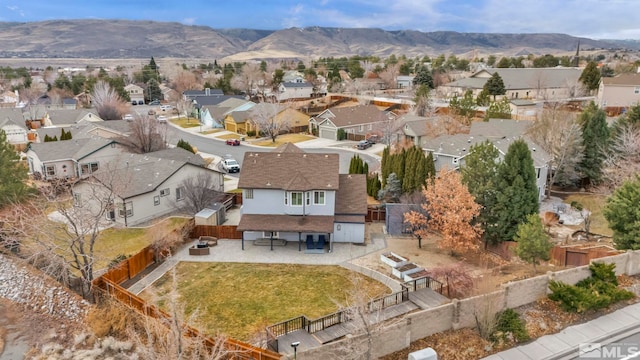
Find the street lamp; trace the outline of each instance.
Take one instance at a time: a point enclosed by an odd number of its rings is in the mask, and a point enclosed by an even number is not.
[[[295,342],[291,343],[291,347],[293,347],[294,351],[294,360],[298,359],[297,358],[297,348],[300,344],[299,340],[298,342]]]

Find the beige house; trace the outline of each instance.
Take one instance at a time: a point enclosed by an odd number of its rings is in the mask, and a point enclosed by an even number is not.
[[[597,103],[602,108],[627,108],[636,105],[640,103],[640,73],[625,73],[612,77],[605,77],[601,78],[597,96]]]
[[[494,73],[498,73],[504,83],[506,91],[505,97],[512,99],[545,100],[554,100],[567,99],[583,95],[582,85],[579,79],[584,69],[578,68],[567,68],[557,67],[555,68],[494,68],[481,70],[467,78],[461,79],[439,87],[438,92],[448,98],[455,96],[462,97],[467,90],[471,90],[476,98],[479,94],[487,81]]]
[[[137,85],[133,84],[129,84],[124,87],[125,90],[129,95],[131,102],[136,101],[138,105],[139,104],[144,104],[144,89],[141,87]]]

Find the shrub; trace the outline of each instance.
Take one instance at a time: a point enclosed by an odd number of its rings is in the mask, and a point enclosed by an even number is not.
[[[525,325],[525,321],[520,318],[520,314],[512,309],[507,309],[500,313],[494,330],[490,337],[491,340],[501,343],[520,342],[530,340]]]
[[[346,139],[347,137],[347,135],[344,129],[339,128],[337,131],[337,140],[341,141]]]
[[[247,136],[250,137],[255,137],[256,133],[256,131],[254,130],[251,130],[247,131]]]
[[[615,264],[591,263],[590,268],[592,274],[591,277],[584,279],[573,285],[569,285],[561,282],[551,281],[548,288],[553,292],[548,296],[551,300],[559,302],[562,308],[566,311],[581,313],[590,310],[595,310],[607,307],[612,304],[622,300],[632,299],[635,295],[631,292],[617,287],[618,283],[615,274]]]

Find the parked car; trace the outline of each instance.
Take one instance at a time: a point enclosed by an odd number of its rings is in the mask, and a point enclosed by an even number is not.
[[[374,144],[376,144],[380,142],[381,140],[380,136],[378,135],[371,135],[366,139],[369,143]]]
[[[240,166],[238,162],[234,159],[228,156],[228,155],[223,158],[221,162],[221,166],[223,170],[229,173],[236,173],[240,171]]]
[[[174,108],[170,105],[161,105],[161,108],[160,106],[161,111],[169,111],[173,109]]]
[[[151,109],[148,111],[148,115],[156,115],[156,114],[155,110]]]
[[[371,144],[368,140],[362,140],[356,145],[357,149],[362,150],[366,149],[372,146],[372,142]]]
[[[161,115],[157,117],[158,122],[162,123],[166,123],[167,121],[167,117],[163,115]]]
[[[142,100],[138,100],[138,105],[144,105],[144,101]]]
[[[125,116],[124,114],[123,120],[125,120],[130,121],[134,119],[132,114],[126,114]]]
[[[160,101],[156,99],[157,100],[154,100],[148,103],[148,105],[160,105]]]
[[[131,103],[132,105],[136,105],[139,103],[135,100],[132,100]]]
[[[240,140],[238,139],[227,139],[226,141],[226,145],[235,146],[239,146],[240,144]]]

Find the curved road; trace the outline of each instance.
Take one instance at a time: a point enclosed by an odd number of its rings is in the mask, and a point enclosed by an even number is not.
[[[238,146],[228,146],[223,141],[181,130],[175,126],[167,126],[167,139],[169,143],[176,144],[180,138],[185,140],[200,151],[204,153],[220,156],[228,154],[235,158],[242,166],[243,155],[248,151],[269,151],[269,148],[254,146],[245,144]],[[335,153],[339,154],[340,162],[339,169],[340,173],[348,173],[350,162],[352,157],[357,153],[368,165],[370,171],[377,170],[381,164],[377,157],[362,151],[358,151],[349,147],[356,142],[348,142],[344,145],[320,148],[304,148],[304,151],[318,153]],[[237,174],[227,174],[235,177],[240,176]]]

